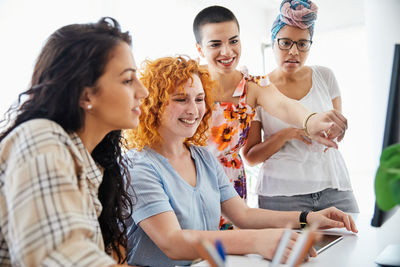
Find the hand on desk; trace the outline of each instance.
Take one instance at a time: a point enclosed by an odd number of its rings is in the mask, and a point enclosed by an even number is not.
[[[271,260],[276,252],[278,245],[286,229],[263,229],[256,237],[254,240],[254,248],[257,254],[262,256],[267,259]],[[299,237],[299,233],[295,232],[296,231],[291,231],[290,239],[287,245],[282,259],[282,263],[286,263],[287,260],[295,244],[298,237]],[[315,249],[311,248],[306,256],[305,260],[307,261],[309,256],[316,257],[317,253]]]
[[[317,224],[319,227],[319,229],[340,228],[344,227],[349,231],[356,233],[358,232],[353,219],[351,216],[346,214],[338,209],[334,207],[329,208],[315,212],[310,212],[306,219],[308,224]]]
[[[345,227],[349,231],[356,233],[358,232],[353,219],[350,215],[346,214],[335,207],[331,207],[320,211],[308,213],[306,220],[311,226],[311,228],[316,227],[312,230],[313,232],[318,225],[318,229],[341,228]],[[257,253],[268,259],[272,259],[277,249],[279,243],[285,231],[284,229],[265,229],[267,235],[259,234],[254,245],[260,250]],[[299,234],[291,230],[290,240],[287,244],[281,263],[286,263],[290,255],[299,236]],[[318,252],[312,247],[308,250],[308,254],[304,255],[304,260],[307,261],[309,257],[316,257]],[[260,245],[258,242],[262,242],[265,244]]]

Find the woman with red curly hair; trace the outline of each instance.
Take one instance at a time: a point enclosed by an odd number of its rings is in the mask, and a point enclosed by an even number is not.
[[[132,177],[131,185],[137,197],[132,215],[128,220],[128,241],[127,252],[128,264],[144,266],[178,266],[186,265],[199,256],[185,238],[185,232],[210,241],[221,240],[229,254],[242,254],[257,253],[267,258],[271,259],[282,234],[283,229],[264,229],[270,227],[284,227],[289,223],[297,225],[300,212],[280,212],[248,208],[229,181],[221,165],[211,152],[205,147],[212,102],[210,93],[214,85],[207,70],[199,66],[196,61],[180,57],[168,57],[148,62],[141,78],[142,83],[148,88],[149,96],[145,98],[141,106],[139,127],[126,133],[132,149],[128,154],[134,163],[129,170]],[[352,219],[337,209],[332,208],[307,215],[307,223],[316,223],[325,228],[346,226],[348,230],[356,231]],[[218,231],[221,211],[238,227],[258,230]],[[292,243],[299,235],[292,231]],[[311,255],[316,255],[313,249]]]
[[[167,57],[152,61],[146,60],[146,67],[141,76],[141,80],[146,88],[150,88],[151,93],[151,97],[144,99],[140,117],[140,127],[136,129],[128,130],[125,133],[130,148],[134,148],[140,151],[146,147],[156,147],[164,142],[163,137],[159,129],[162,123],[162,116],[166,111],[167,106],[172,106],[174,102],[184,104],[187,96],[187,85],[190,88],[197,86],[201,87],[202,94],[195,99],[196,103],[204,104],[204,114],[200,114],[194,123],[187,125],[188,121],[180,121],[188,128],[194,128],[194,133],[183,140],[187,147],[191,144],[199,146],[205,146],[207,141],[208,121],[211,115],[211,108],[212,102],[211,95],[211,91],[214,85],[207,70],[199,66],[196,62],[180,57]]]

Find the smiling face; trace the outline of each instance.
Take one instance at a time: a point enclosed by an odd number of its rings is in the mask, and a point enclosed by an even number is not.
[[[91,123],[100,129],[107,131],[123,129],[134,128],[138,125],[138,120],[140,113],[139,107],[142,99],[148,95],[148,91],[138,79],[136,75],[136,64],[128,44],[121,42],[112,51],[104,72],[97,82],[94,90],[89,90],[85,99],[83,107],[86,111],[87,120],[91,120]]]
[[[186,83],[183,90],[176,90],[169,95],[169,102],[165,109],[161,119],[161,124],[158,130],[164,140],[172,140],[177,138],[189,138],[194,135],[206,111],[205,98],[205,93],[200,79],[197,75],[193,75],[193,85],[191,79]]]
[[[275,59],[279,69],[285,72],[289,73],[293,73],[298,71],[304,65],[306,60],[308,56],[309,51],[305,52],[298,51],[296,44],[293,44],[290,50],[281,50],[278,46],[277,40],[280,38],[287,38],[293,41],[306,40],[310,39],[309,29],[303,29],[286,25],[279,31],[275,38],[273,48]]]
[[[208,68],[210,72],[229,73],[235,70],[239,61],[241,53],[241,45],[238,26],[235,21],[226,21],[228,22],[214,23],[210,23],[206,24],[201,27],[201,37],[202,35],[201,45],[197,44],[196,45],[200,55],[205,58],[208,64]]]

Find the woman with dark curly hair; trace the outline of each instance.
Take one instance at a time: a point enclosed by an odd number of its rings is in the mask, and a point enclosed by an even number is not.
[[[208,125],[212,108],[211,92],[215,85],[206,69],[198,65],[196,61],[180,57],[173,58],[167,57],[148,62],[140,79],[149,91],[149,96],[143,101],[138,128],[129,131],[128,139],[135,150],[128,154],[134,164],[128,169],[133,178],[131,182],[137,196],[137,201],[131,216],[127,222],[128,228],[127,264],[146,266],[179,266],[191,264],[191,260],[199,256],[184,236],[188,234],[212,241],[220,238],[229,254],[242,254],[257,253],[271,260],[284,229],[271,229],[285,226],[289,223],[300,228],[299,219],[300,212],[281,212],[249,208],[239,196],[216,158],[206,147]],[[351,217],[334,208],[331,208],[305,215],[308,223],[316,223],[322,228],[345,227],[349,230],[357,231]],[[218,231],[221,212],[242,230]],[[291,239],[292,245],[299,234],[292,232]],[[289,254],[291,248],[288,248],[285,255]],[[310,252],[315,257],[313,248]]]
[[[18,105],[9,109],[4,120],[7,128],[0,135],[0,265],[37,266],[109,266],[116,263],[108,254],[114,253],[119,262],[125,261],[124,248],[127,242],[125,220],[132,208],[132,197],[128,192],[128,186],[122,177],[130,175],[125,171],[126,163],[121,155],[122,136],[121,129],[137,127],[140,101],[149,94],[136,75],[136,65],[130,48],[131,38],[128,32],[121,32],[118,22],[111,18],[103,18],[96,23],[67,25],[54,32],[46,42],[37,60],[29,89],[20,95]]]

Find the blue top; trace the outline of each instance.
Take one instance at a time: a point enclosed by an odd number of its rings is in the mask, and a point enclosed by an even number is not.
[[[189,265],[192,261],[173,261],[166,256],[137,224],[149,217],[168,211],[174,211],[182,229],[205,230],[218,230],[221,212],[220,203],[238,195],[229,181],[221,165],[216,159],[205,147],[190,146],[191,155],[195,163],[197,175],[196,186],[191,186],[176,172],[167,159],[153,150],[148,148],[140,152],[130,151],[128,155],[133,161],[133,167],[129,168],[132,179],[131,183],[136,197],[136,201],[131,218],[127,220],[128,228],[128,264],[146,266],[164,266]]]

